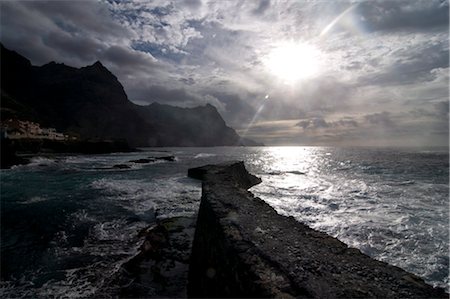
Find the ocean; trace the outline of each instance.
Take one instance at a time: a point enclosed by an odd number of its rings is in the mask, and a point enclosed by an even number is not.
[[[31,164],[1,171],[1,270],[0,297],[90,297],[116,293],[121,286],[112,284],[110,278],[118,273],[122,265],[136,255],[143,241],[138,232],[160,219],[182,216],[195,217],[201,197],[201,182],[187,177],[187,170],[192,167],[232,160],[243,160],[250,172],[262,178],[262,183],[249,190],[272,206],[279,214],[291,216],[315,229],[323,231],[374,258],[402,268],[419,276],[431,285],[449,288],[449,149],[345,148],[321,147],[213,147],[209,148],[146,148],[139,152],[98,155],[62,155],[33,157]],[[150,157],[175,155],[175,161],[158,160],[147,164],[134,163],[129,161]],[[131,168],[112,168],[120,163]]]

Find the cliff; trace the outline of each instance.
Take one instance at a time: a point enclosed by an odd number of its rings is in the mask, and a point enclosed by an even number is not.
[[[268,204],[252,195],[247,189],[258,183],[259,179],[248,173],[242,161],[217,165],[211,165],[189,170],[189,176],[203,180],[201,201],[191,257],[189,272],[188,293],[189,297],[245,297],[310,298],[375,298],[449,298],[442,289],[436,289],[424,283],[422,279],[399,268],[372,259],[356,249],[350,248],[340,241],[325,234],[314,230],[298,222],[293,218],[279,215]]]
[[[84,138],[127,139],[130,144],[139,145],[145,141],[146,135],[152,133],[152,127],[140,118],[136,117],[135,105],[129,102],[121,84],[114,75],[98,62],[90,66],[79,69],[53,62],[47,64],[40,67],[34,66],[25,58],[16,53],[1,46],[1,119],[16,118],[35,121],[45,127],[52,127],[61,132],[76,133]]]
[[[89,66],[78,68],[52,62],[42,66],[33,66],[28,59],[13,51],[7,49],[1,45],[1,119],[16,118],[38,122],[44,127],[52,127],[63,133],[74,133],[84,138],[107,139],[126,139],[131,146],[201,146],[242,145],[239,135],[225,123],[215,107],[209,105],[193,108],[180,108],[155,103],[147,106],[140,106],[130,102],[121,84],[115,76],[98,61]]]
[[[156,143],[162,143],[166,146],[211,146],[238,145],[240,137],[232,128],[228,127],[214,106],[207,104],[205,106],[192,108],[183,108],[170,106],[157,103],[153,103],[140,109],[139,113],[142,118],[149,120],[155,129],[155,133],[153,137]]]

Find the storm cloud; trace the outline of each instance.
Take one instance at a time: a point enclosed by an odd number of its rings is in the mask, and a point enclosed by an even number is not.
[[[216,106],[226,121],[248,137],[269,144],[317,144],[358,145],[369,139],[375,144],[426,145],[448,145],[448,131],[449,1],[366,1],[362,2],[340,1],[220,1],[198,0],[170,1],[43,1],[0,1],[1,29],[0,41],[7,47],[29,58],[33,64],[40,65],[53,61],[81,67],[99,60],[118,77],[131,101],[143,105],[157,102],[186,107],[208,104]],[[268,61],[278,46],[290,43],[308,45],[315,49],[316,69],[314,75],[289,82],[271,69]],[[309,52],[300,52],[289,58],[298,69],[288,72],[307,73],[308,58],[298,59]]]

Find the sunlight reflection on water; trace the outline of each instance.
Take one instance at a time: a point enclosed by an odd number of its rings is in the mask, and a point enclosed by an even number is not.
[[[267,202],[280,214],[293,217],[311,227],[325,232],[377,259],[396,265],[420,275],[436,285],[436,276],[446,282],[440,285],[445,287],[448,280],[448,208],[448,183],[445,179],[448,175],[445,170],[445,157],[437,155],[423,157],[413,153],[401,153],[390,151],[337,149],[320,147],[272,147],[262,149],[258,169],[263,182],[251,189],[254,194]]]

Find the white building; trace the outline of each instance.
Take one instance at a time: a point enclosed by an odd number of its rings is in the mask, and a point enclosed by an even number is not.
[[[9,119],[1,123],[2,133],[4,130],[6,138],[15,139],[22,139],[26,138],[37,139],[62,140],[66,139],[63,133],[59,133],[53,128],[41,128],[39,123],[35,123],[30,121],[23,121],[15,119]]]

